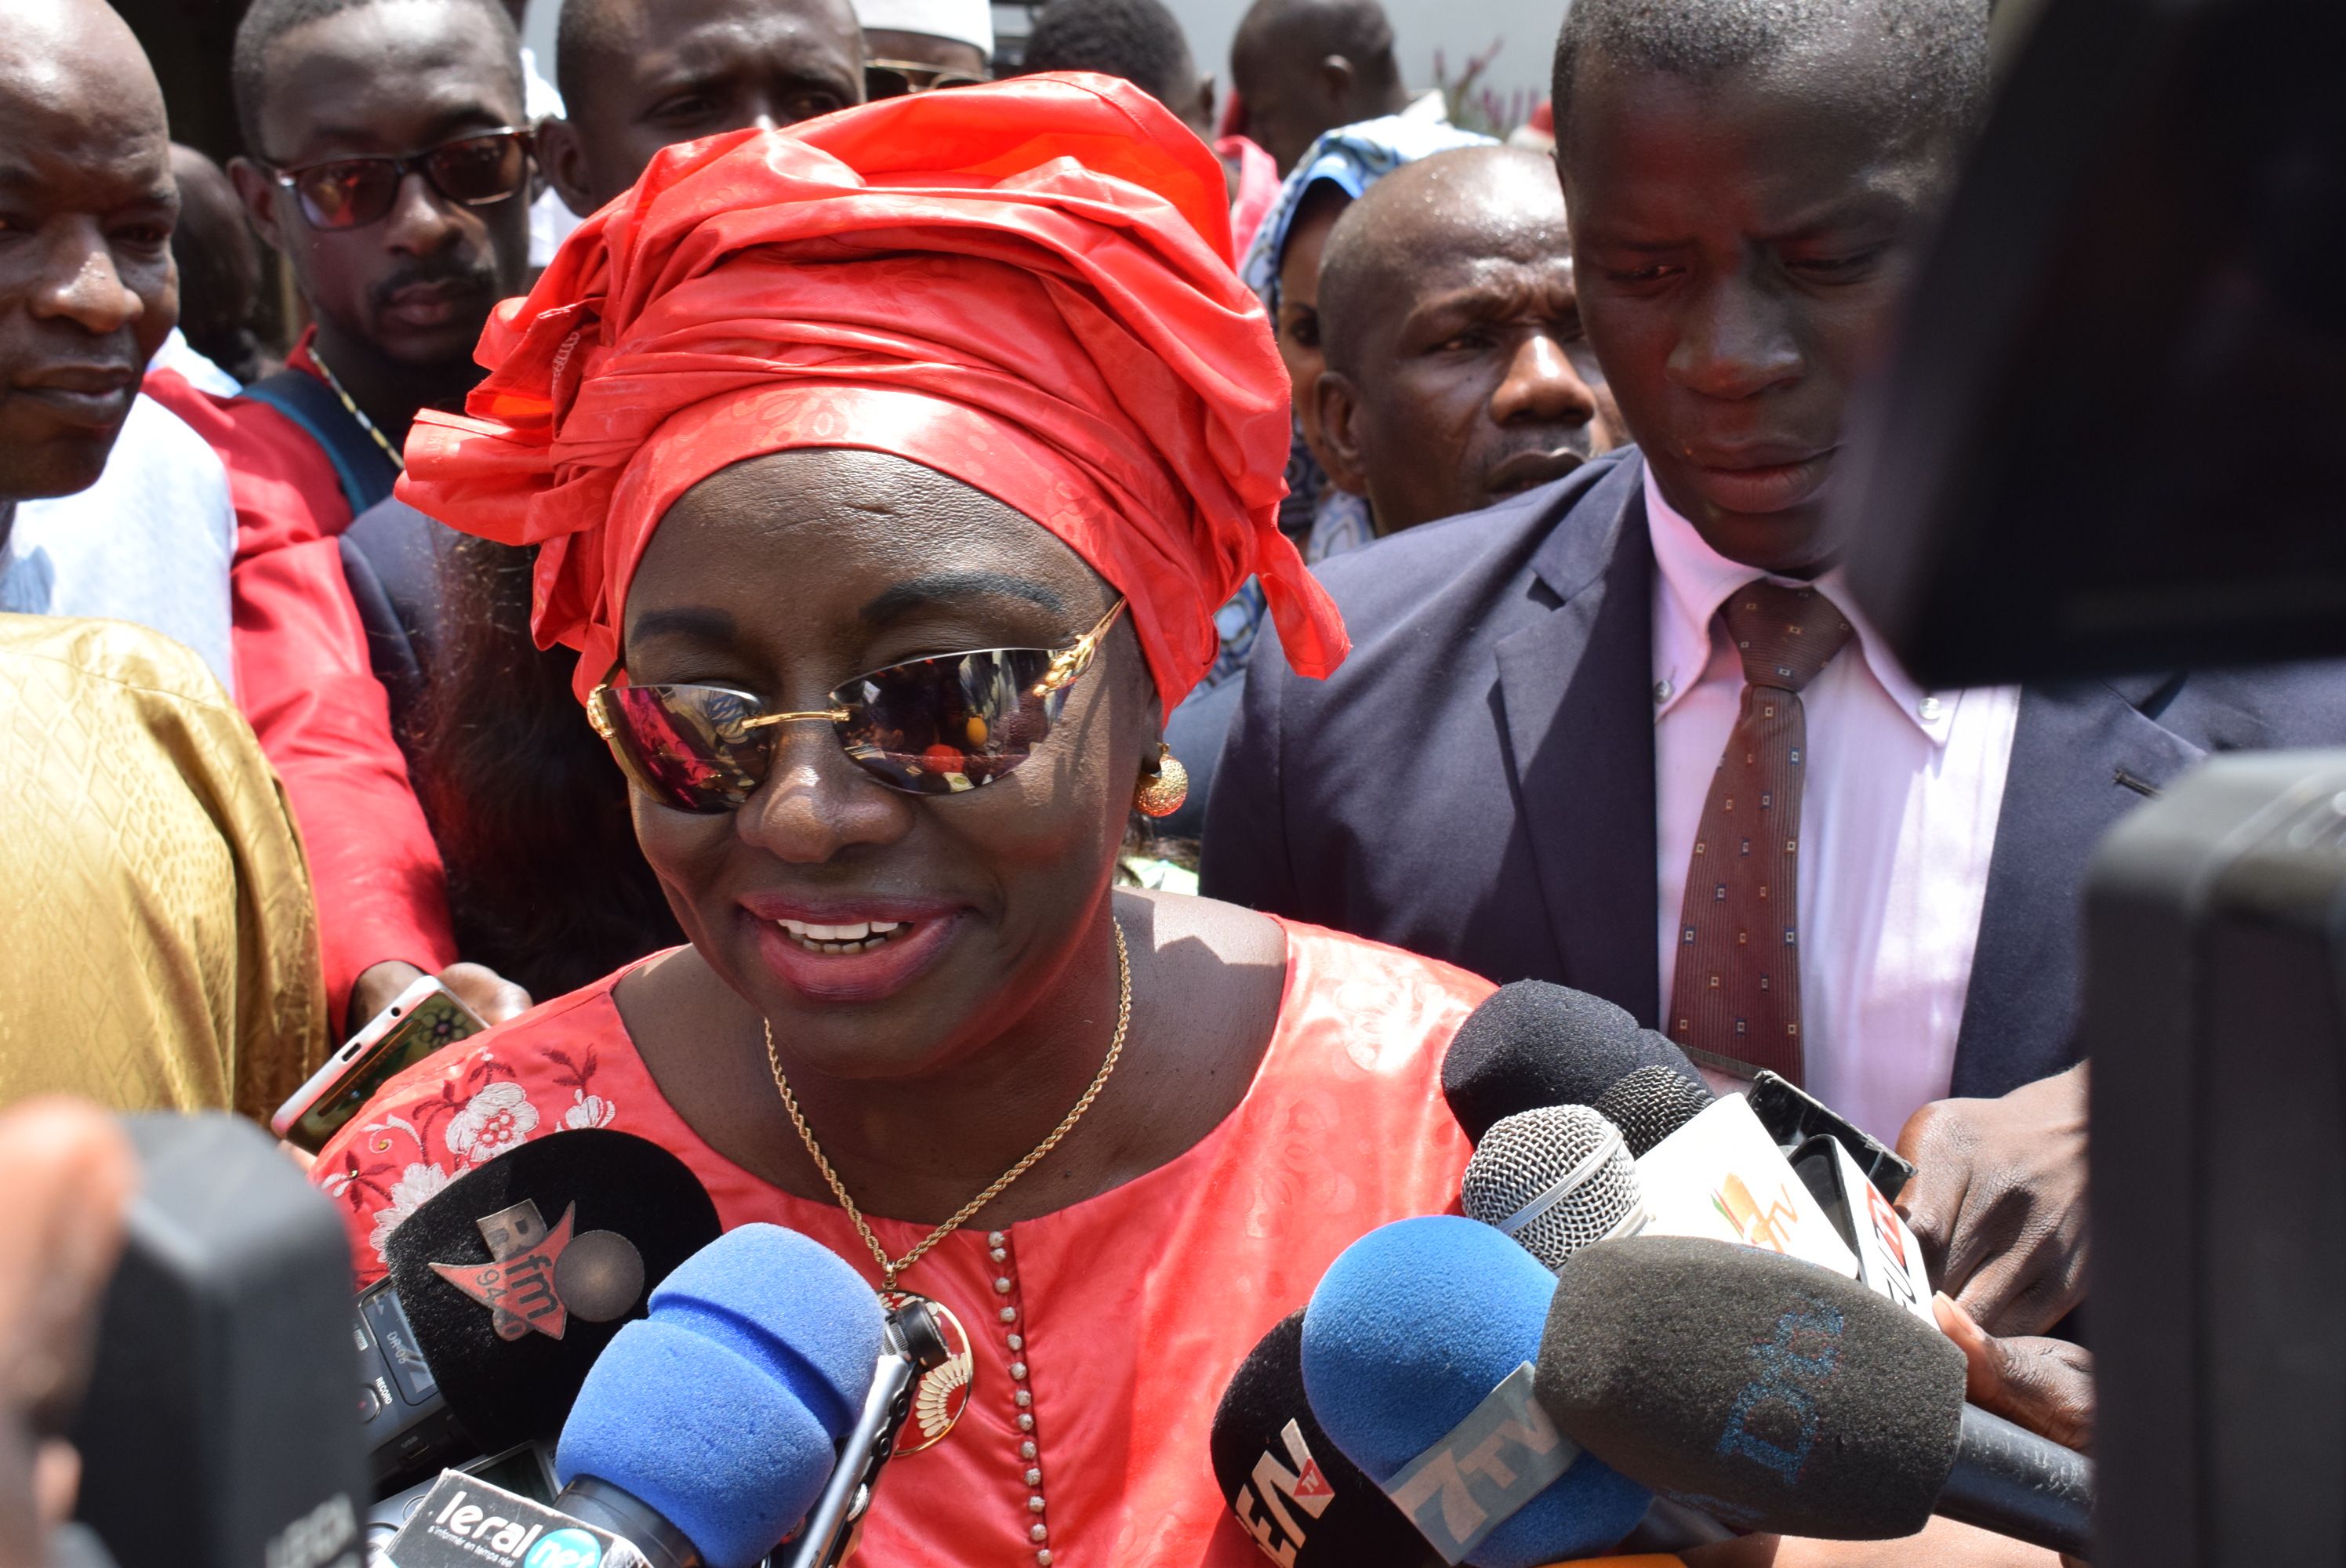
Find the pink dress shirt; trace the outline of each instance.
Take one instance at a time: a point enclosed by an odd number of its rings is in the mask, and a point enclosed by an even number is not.
[[[1838,568],[1816,583],[1856,628],[1856,637],[1803,693],[1809,742],[1800,829],[1801,1013],[1807,1087],[1866,1130],[1890,1142],[1916,1108],[1948,1094],[2020,700],[2016,687],[1929,693],[1917,687],[1858,610]],[[1764,574],[1720,556],[1661,496],[1649,469],[1644,484],[1656,565],[1653,604],[1660,995],[1671,994],[1680,912],[1691,850],[1713,774],[1738,712],[1743,683],[1740,661],[1714,616],[1729,592]]]

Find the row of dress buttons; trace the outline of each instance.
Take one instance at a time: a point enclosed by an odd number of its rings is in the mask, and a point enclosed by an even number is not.
[[[1037,1443],[1034,1437],[1033,1394],[1026,1385],[1030,1370],[1025,1359],[1025,1335],[1018,1329],[1019,1314],[1017,1307],[1005,1302],[997,1314],[1005,1332],[1005,1344],[1010,1355],[1009,1372],[1014,1387],[1015,1422],[1021,1435],[1017,1451],[1023,1468],[1023,1481],[1030,1492],[1025,1504],[1029,1513],[1037,1517],[1028,1529],[1028,1536],[1037,1548],[1034,1556],[1038,1568],[1050,1568],[1054,1556],[1047,1545],[1048,1529],[1040,1517],[1046,1510]],[[992,1282],[996,1295],[1007,1298],[1015,1287],[1009,1271],[1008,1233],[995,1229],[988,1234],[989,1260],[1003,1271]]]

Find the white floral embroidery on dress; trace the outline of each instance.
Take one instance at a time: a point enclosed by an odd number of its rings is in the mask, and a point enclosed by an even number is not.
[[[1335,1005],[1346,1017],[1345,1050],[1352,1064],[1368,1073],[1389,1075],[1403,1072],[1423,1049],[1434,1033],[1433,1022],[1451,1003],[1440,988],[1423,981],[1373,972],[1360,972],[1344,976],[1332,993]]]
[[[541,1120],[538,1111],[529,1101],[526,1091],[518,1084],[505,1082],[488,1084],[473,1096],[464,1109],[452,1119],[444,1135],[448,1151],[474,1165],[482,1164],[527,1139]]]
[[[444,1187],[451,1179],[448,1173],[434,1164],[410,1164],[389,1191],[390,1206],[375,1212],[375,1226],[369,1240],[378,1257],[383,1257],[390,1234],[423,1204]]]
[[[564,1113],[562,1123],[563,1128],[571,1130],[601,1128],[609,1125],[616,1115],[616,1106],[603,1096],[586,1094],[584,1090],[574,1090],[574,1105]]]

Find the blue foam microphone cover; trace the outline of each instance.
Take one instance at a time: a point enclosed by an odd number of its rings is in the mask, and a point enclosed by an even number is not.
[[[1525,1362],[1535,1360],[1557,1279],[1516,1243],[1492,1227],[1459,1217],[1435,1216],[1389,1223],[1358,1240],[1331,1264],[1305,1311],[1301,1369],[1308,1399],[1325,1432],[1353,1463],[1382,1485],[1441,1441]],[[1637,1525],[1651,1502],[1651,1493],[1585,1452],[1567,1471],[1483,1540],[1467,1559],[1478,1568],[1523,1568],[1606,1552]]]
[[[883,1314],[874,1291],[840,1257],[799,1233],[769,1224],[737,1227],[681,1264],[651,1297],[649,1319],[626,1326],[593,1367],[562,1431],[556,1471],[562,1485],[588,1475],[626,1492],[683,1532],[712,1568],[751,1568],[799,1522],[816,1499],[835,1461],[835,1444],[854,1422],[873,1377],[883,1338]]]

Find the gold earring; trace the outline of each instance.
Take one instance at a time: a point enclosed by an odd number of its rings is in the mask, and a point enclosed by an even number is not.
[[[1188,790],[1188,777],[1185,767],[1171,753],[1168,746],[1160,741],[1155,768],[1145,777],[1136,791],[1134,804],[1141,813],[1153,819],[1165,818],[1178,810],[1186,800]]]

